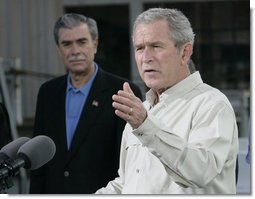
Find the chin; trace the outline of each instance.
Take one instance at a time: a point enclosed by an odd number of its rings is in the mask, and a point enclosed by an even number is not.
[[[75,72],[76,70],[76,72],[80,71],[84,71],[85,70],[84,66],[78,65],[73,65],[71,68],[71,70]]]
[[[153,80],[151,79],[147,80],[148,81],[144,80],[144,81],[147,86],[147,87],[152,88],[157,87],[158,83],[158,81],[154,81],[154,78]]]

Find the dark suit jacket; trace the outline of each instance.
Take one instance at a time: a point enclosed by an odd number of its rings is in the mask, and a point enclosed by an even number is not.
[[[122,87],[125,80],[108,73],[99,68],[98,73],[95,79],[80,117],[72,143],[69,151],[67,150],[65,112],[65,95],[67,84],[67,75],[54,79],[42,85],[38,95],[34,131],[34,136],[41,134],[48,136],[55,142],[56,148],[56,152],[54,158],[41,168],[31,172],[30,193],[74,194],[84,194],[93,193],[98,189],[107,185],[108,182],[116,177],[119,164],[119,155],[122,133],[126,122],[115,115],[112,105],[112,95],[117,93]],[[141,98],[141,93],[138,87],[131,83],[131,86],[136,95]]]

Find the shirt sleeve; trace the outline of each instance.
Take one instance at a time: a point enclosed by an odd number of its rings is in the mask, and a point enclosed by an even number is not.
[[[133,134],[146,146],[147,146],[150,152],[160,159],[172,179],[178,184],[184,187],[203,187],[216,177],[215,176],[221,172],[226,162],[230,159],[232,160],[236,158],[237,152],[237,130],[235,118],[233,110],[229,106],[222,102],[218,102],[211,106],[200,108],[192,120],[192,126],[186,139],[180,136],[164,123],[149,111],[147,118],[141,126],[133,131]]]
[[[106,187],[104,187],[96,191],[95,194],[121,194],[122,187],[120,182],[120,178],[118,177],[116,178],[112,181],[109,182]]]

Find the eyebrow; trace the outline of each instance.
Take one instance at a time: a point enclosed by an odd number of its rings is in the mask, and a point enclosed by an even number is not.
[[[74,41],[82,42],[83,41],[87,41],[89,40],[85,37],[80,38],[75,40],[65,40],[61,41],[61,44],[70,43]]]
[[[152,42],[149,42],[137,44],[133,45],[136,47],[141,47],[146,45],[150,46],[157,45],[163,45],[164,43],[160,41],[156,41]]]

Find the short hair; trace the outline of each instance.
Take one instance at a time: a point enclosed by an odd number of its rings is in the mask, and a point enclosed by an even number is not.
[[[78,26],[82,24],[87,24],[92,38],[94,40],[98,38],[98,29],[97,24],[95,20],[89,17],[84,16],[84,15],[73,13],[67,13],[60,17],[59,18],[56,22],[54,28],[54,36],[55,42],[58,46],[59,44],[59,29],[62,28],[66,28],[70,29],[74,27]]]
[[[171,39],[175,42],[175,46],[179,49],[180,49],[180,47],[186,43],[190,42],[192,44],[194,43],[194,39],[195,35],[193,32],[191,25],[187,17],[180,11],[176,9],[162,8],[152,8],[140,14],[136,19],[134,23],[133,30],[133,35],[134,33],[136,28],[139,24],[146,23],[151,23],[158,20],[166,20],[168,24],[170,32],[170,39]]]

